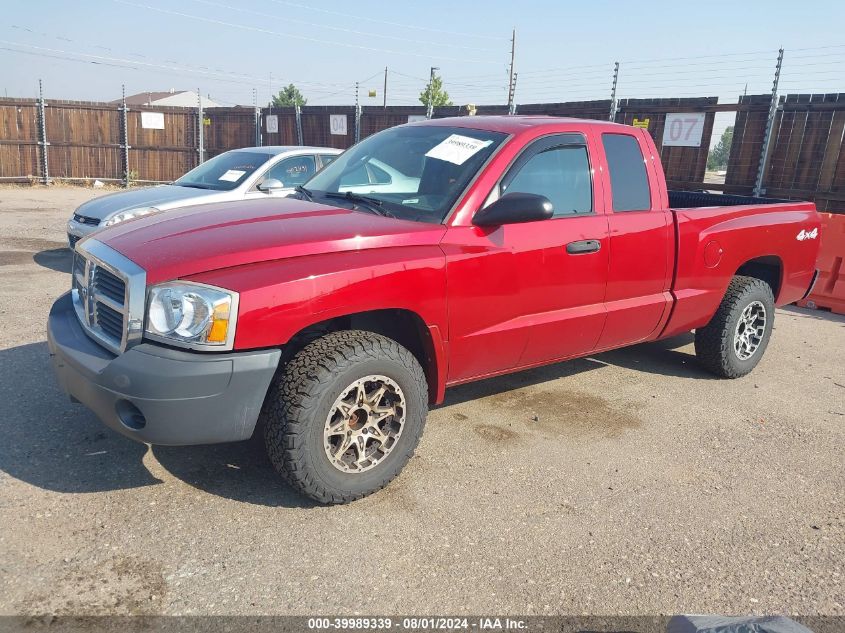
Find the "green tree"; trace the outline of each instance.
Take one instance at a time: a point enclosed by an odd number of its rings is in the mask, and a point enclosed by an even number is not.
[[[734,126],[729,126],[724,131],[716,146],[708,153],[707,169],[712,171],[726,168],[730,154],[733,136]]]
[[[433,107],[444,106],[449,106],[453,105],[448,94],[443,88],[443,82],[440,76],[435,75],[431,82],[420,94],[419,99],[422,104],[429,105],[430,100]]]
[[[306,105],[307,100],[293,83],[289,85],[280,90],[278,94],[273,97],[269,105],[271,107],[293,106],[297,105],[301,106]]]

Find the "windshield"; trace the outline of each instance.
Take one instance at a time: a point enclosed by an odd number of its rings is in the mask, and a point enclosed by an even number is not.
[[[337,194],[349,194],[349,198],[339,203],[360,208],[367,208],[358,197],[363,196],[397,218],[434,223],[441,223],[451,208],[478,170],[507,136],[503,133],[455,127],[427,126],[400,126],[383,131],[367,138],[348,150],[304,184],[316,201],[324,202],[321,197],[331,199],[332,204],[338,203]]]
[[[253,173],[268,161],[274,155],[267,153],[252,151],[231,151],[219,155],[203,163],[190,171],[173,183],[180,186],[225,191],[233,190],[241,184]]]

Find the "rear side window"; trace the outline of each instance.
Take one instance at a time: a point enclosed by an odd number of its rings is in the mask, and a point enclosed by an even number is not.
[[[302,184],[308,180],[316,171],[316,163],[314,155],[303,155],[286,159],[281,161],[271,168],[267,178],[280,180],[285,188],[291,188]]]
[[[592,212],[592,191],[590,170],[586,147],[582,146],[560,146],[543,151],[530,158],[502,188],[502,194],[517,192],[543,195],[552,202],[555,217]]]
[[[602,134],[602,140],[607,159],[611,183],[613,211],[617,212],[641,210],[650,210],[651,206],[650,193],[644,158],[637,141],[633,136],[621,134]]]

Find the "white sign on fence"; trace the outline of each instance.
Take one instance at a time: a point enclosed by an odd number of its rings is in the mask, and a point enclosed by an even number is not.
[[[410,123],[427,120],[427,117],[425,115],[415,114],[411,114],[413,115],[408,115],[408,119],[407,122]]]
[[[145,129],[165,129],[164,120],[164,114],[159,112],[141,112],[141,127]]]
[[[330,114],[330,133],[333,135],[347,135],[347,115],[343,114]]]
[[[663,146],[676,146],[699,147],[701,143],[705,119],[705,113],[668,113],[666,116],[662,142]]]
[[[267,115],[265,119],[266,129],[267,133],[278,133],[278,115]]]

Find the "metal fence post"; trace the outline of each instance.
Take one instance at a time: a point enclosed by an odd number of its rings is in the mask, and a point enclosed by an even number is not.
[[[614,69],[611,94],[611,103],[609,117],[609,121],[614,122],[617,114],[617,88],[619,69],[619,62],[617,61],[614,65]]]
[[[122,92],[121,120],[122,136],[122,143],[121,145],[124,171],[124,187],[128,188],[131,184],[129,163],[129,150],[130,148],[128,138],[128,108],[125,99],[125,85],[122,85]]]
[[[300,146],[304,145],[303,139],[303,135],[301,115],[301,106],[297,103],[295,106],[295,118],[296,128],[297,142]]]
[[[261,121],[260,110],[258,106],[257,95],[257,90],[253,88],[254,104],[254,124],[255,142],[255,146],[257,147],[262,145],[261,130]]]
[[[42,82],[39,78],[38,117],[40,139],[37,143],[41,149],[41,180],[42,184],[46,185],[50,183],[48,167],[48,146],[46,126],[46,104],[43,95]]]
[[[360,83],[356,82],[356,91],[355,110],[354,133],[354,143],[359,142],[360,138],[360,127],[361,107],[359,101],[359,84]]]
[[[772,133],[772,129],[778,106],[778,87],[780,74],[783,60],[784,51],[781,47],[779,51],[773,83],[770,107],[766,123],[754,191],[754,196],[760,197],[764,194],[763,184],[770,148]]]
[[[198,164],[202,164],[204,161],[204,155],[205,151],[204,144],[204,118],[201,93],[198,88],[198,160]]]

